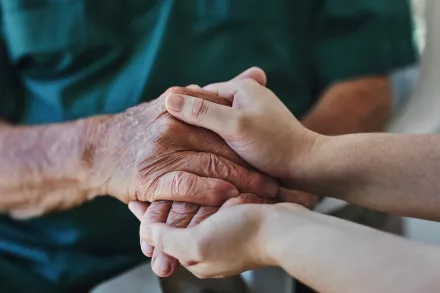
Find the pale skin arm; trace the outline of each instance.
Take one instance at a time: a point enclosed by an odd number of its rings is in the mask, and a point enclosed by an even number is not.
[[[328,87],[315,104],[303,118],[301,122],[305,127],[320,134],[329,135],[336,135],[378,131],[382,131],[385,127],[390,117],[392,105],[392,95],[391,84],[389,78],[385,76],[367,76],[349,80],[342,81]]]
[[[300,189],[318,195],[340,198],[351,203],[391,213],[428,219],[440,220],[440,181],[437,176],[440,172],[440,135],[424,135],[416,136],[385,134],[356,134],[341,136],[323,136],[307,129],[298,122],[272,92],[252,81],[242,81],[215,84],[206,88],[233,102],[233,108],[217,105],[189,97],[183,97],[183,102],[178,103],[174,97],[168,97],[167,108],[172,115],[189,123],[210,129],[222,136],[231,147],[248,162],[273,177],[288,181]]]
[[[328,194],[355,204],[382,211],[402,215],[440,221],[440,181],[438,177],[440,173],[440,136],[435,134],[428,135],[366,134],[357,134],[335,137],[319,137],[315,146],[311,152],[306,164],[291,164],[297,166],[296,171],[292,173],[292,180],[296,182],[303,188],[317,194]]]
[[[434,292],[440,285],[437,274],[440,268],[440,248],[415,243],[345,221],[312,212],[295,204],[272,205],[247,205],[223,209],[197,226],[187,229],[177,229],[166,226],[143,222],[140,229],[140,238],[177,259],[196,276],[206,278],[230,276],[250,269],[266,266],[281,266],[293,276],[314,289],[322,293],[357,292]],[[391,190],[402,181],[402,173],[393,166],[394,158],[389,157],[383,166],[377,165],[377,157],[399,145],[401,154],[419,160],[416,154],[402,147],[400,143],[412,144],[414,137],[379,134],[332,137],[322,136],[304,128],[269,90],[251,81],[241,81],[213,85],[206,88],[233,102],[232,108],[217,105],[187,96],[170,95],[166,100],[166,107],[173,116],[192,124],[208,128],[220,134],[234,150],[255,167],[275,177],[302,184],[308,191],[317,193],[346,192],[351,199],[356,200],[356,190],[367,184],[375,185],[378,192]],[[404,200],[397,202],[388,199],[388,195],[380,199],[388,203],[388,209],[405,213],[416,212],[425,217],[435,217],[431,211],[440,211],[440,206],[428,207],[432,202],[423,201],[415,209]],[[378,166],[395,175],[391,184],[376,172]],[[425,139],[434,138],[426,152],[430,154],[438,140],[437,136],[424,136]],[[378,155],[369,150],[378,142],[382,142],[382,152]],[[367,152],[371,153],[360,165],[355,163]],[[405,199],[414,190],[403,190]],[[423,152],[423,147],[416,143],[415,150]],[[430,184],[436,184],[434,176],[429,176]],[[420,170],[412,165],[407,172]],[[390,142],[401,139],[394,145]],[[429,199],[437,195],[430,194]]]
[[[272,238],[278,236],[277,244],[271,248],[270,253],[274,260],[274,264],[280,266],[290,274],[319,292],[327,293],[348,292],[358,293],[381,292],[397,293],[424,292],[435,292],[440,286],[437,273],[440,268],[440,248],[410,241],[353,223],[328,216],[308,211],[304,211],[300,214],[289,211],[291,219],[287,219],[287,211],[284,211],[286,219],[283,225],[280,221],[273,220],[273,226],[278,225],[283,227]],[[305,226],[292,228],[291,224],[299,218],[308,218]]]
[[[189,229],[178,229],[160,225],[142,225],[140,232],[141,238],[157,247],[161,247],[166,253],[179,259],[182,264],[195,275],[201,278],[213,278],[230,276],[250,269],[267,266],[279,266],[297,279],[319,292],[326,293],[337,293],[341,292],[354,293],[386,292],[393,293],[435,292],[439,287],[438,272],[440,268],[440,247],[416,243],[346,221],[312,212],[294,204],[279,204],[274,206],[264,205],[251,205],[239,206],[223,209],[197,226]]]

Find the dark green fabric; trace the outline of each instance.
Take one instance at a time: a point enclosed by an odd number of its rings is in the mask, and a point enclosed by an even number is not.
[[[357,76],[389,73],[391,69],[400,68],[415,60],[415,48],[411,45],[412,39],[412,25],[410,11],[406,0],[389,0],[385,1],[375,0],[323,0],[320,8],[317,13],[315,28],[314,64],[319,88],[321,89],[332,83]]]
[[[310,0],[306,1],[294,0],[75,0],[1,0],[2,34],[6,50],[1,51],[0,86],[0,115],[5,119],[26,124],[35,124],[65,121],[102,113],[116,113],[136,104],[156,98],[167,88],[174,85],[205,84],[228,79],[254,64],[261,67],[268,73],[269,86],[297,116],[301,116],[315,101],[322,90],[330,84],[342,80],[370,74],[384,74],[415,61],[408,5],[405,0]],[[20,265],[40,276],[55,288],[84,288],[106,276],[127,268],[144,259],[139,252],[138,223],[125,206],[110,198],[103,198],[70,211],[52,214],[34,220],[17,222],[5,216],[0,218],[0,252],[21,260]],[[10,273],[8,283],[21,282]]]

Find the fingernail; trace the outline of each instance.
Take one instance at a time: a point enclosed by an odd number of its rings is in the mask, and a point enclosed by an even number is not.
[[[153,265],[153,268],[156,274],[163,276],[165,276],[169,274],[171,270],[171,264],[168,259],[163,257],[160,257],[156,259]]]
[[[269,196],[274,197],[277,195],[279,188],[279,187],[278,183],[274,181],[270,181],[266,186],[266,191]]]
[[[178,112],[182,111],[185,101],[183,97],[179,95],[175,95],[171,94],[173,95],[169,95],[166,100],[166,108],[173,111]]]

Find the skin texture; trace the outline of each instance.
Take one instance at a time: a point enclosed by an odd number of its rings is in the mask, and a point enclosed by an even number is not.
[[[81,159],[83,153],[82,148],[82,143],[79,133],[86,133],[85,124],[81,121],[70,123],[33,127],[15,126],[4,123],[0,124],[0,212],[7,212],[18,218],[24,218],[40,215],[50,211],[70,208],[80,204],[94,197],[100,191],[88,184],[88,169]]]
[[[278,192],[278,184],[268,177],[246,168],[244,161],[235,154],[219,136],[209,131],[185,124],[175,119],[164,108],[164,95],[153,102],[141,104],[120,114],[94,117],[69,123],[35,126],[16,126],[4,124],[0,127],[0,156],[2,163],[0,167],[0,210],[19,218],[38,216],[51,211],[67,209],[81,204],[99,195],[109,194],[126,203],[133,200],[149,201],[166,200],[182,201],[214,206],[218,206],[243,192],[249,192],[265,197],[273,198]],[[189,93],[219,103],[226,103],[214,95],[197,93],[185,88],[172,88],[166,93]]]
[[[191,272],[201,278],[215,278],[234,275],[243,271],[263,266],[280,266],[296,278],[319,292],[329,293],[344,292],[434,292],[439,289],[440,247],[416,243],[346,221],[312,212],[300,206],[292,204],[271,205],[244,205],[225,208],[193,228],[178,229],[162,224],[141,223],[140,238],[175,257]],[[243,80],[216,85],[210,89],[234,103],[232,108],[204,101],[187,96],[169,96],[166,100],[167,109],[176,117],[191,124],[211,129],[226,139],[229,145],[239,153],[249,153],[243,156],[248,162],[258,168],[263,168],[273,176],[282,170],[288,170],[288,180],[301,182],[308,192],[340,194],[358,204],[371,207],[372,202],[386,211],[399,211],[404,215],[424,215],[439,220],[440,208],[440,184],[436,177],[440,171],[440,135],[359,134],[328,137],[309,131],[285,110],[284,105],[266,88],[250,80]],[[279,155],[281,166],[273,165],[264,158]],[[269,123],[280,128],[282,135],[265,126]],[[198,102],[202,114],[196,115],[191,111]],[[218,121],[229,121],[219,126]],[[283,144],[290,144],[291,148],[285,148]],[[253,156],[252,152],[259,152],[259,156]]]
[[[313,110],[308,113],[302,122],[311,129],[315,129],[327,134],[370,131],[384,126],[388,118],[391,105],[391,93],[388,79],[384,77],[368,77],[350,81],[342,82],[329,88],[322,96]],[[173,226],[182,228],[187,226],[198,207],[190,204],[168,202],[155,206],[151,206],[147,213],[145,221],[152,223],[157,222],[168,223]],[[152,258],[152,266],[155,273],[162,277],[170,276],[178,266],[177,261],[145,243],[141,243],[142,250],[145,255]],[[288,174],[287,170],[278,170],[273,174],[287,186],[293,189],[288,192],[281,194],[280,198],[289,202],[299,203],[312,208],[318,202],[317,197],[304,191],[294,190],[296,186],[282,177]],[[264,72],[258,68],[251,68],[230,81],[235,82],[248,78],[253,82],[264,85],[267,79]],[[257,149],[240,149],[234,148],[234,142],[228,139],[228,135],[224,133],[223,137],[234,150],[245,156],[250,155],[263,158]],[[188,111],[197,116],[204,115],[203,103],[195,103]],[[269,164],[283,166],[278,162],[283,159],[274,154],[267,158]],[[224,97],[224,93],[218,92],[217,84],[206,86],[205,90]],[[266,123],[267,130],[278,129],[285,129],[284,125],[275,125]],[[282,113],[270,113],[276,117],[283,114],[288,116],[288,109],[281,109]],[[205,208],[201,208],[199,213],[210,215],[216,212],[210,209],[205,213]],[[162,217],[152,216],[158,214],[165,214],[169,212],[170,216],[166,219]],[[228,120],[217,121],[218,125],[228,124]],[[259,169],[272,174],[271,171],[259,165]],[[197,85],[190,88],[196,91],[201,90]],[[280,138],[285,137],[285,132],[279,132]],[[240,109],[240,102],[232,106]],[[347,113],[345,109],[358,109]],[[233,100],[228,97],[227,102],[232,104]],[[238,126],[233,125],[228,128],[233,129]],[[349,129],[344,125],[350,125]],[[193,224],[199,221],[192,221]]]
[[[284,106],[268,89],[249,80],[215,85],[217,92],[230,100],[233,92],[234,103],[243,106],[231,108],[186,96],[169,96],[166,101],[167,108],[172,115],[188,123],[211,129],[227,140],[229,145],[250,164],[275,178],[286,171],[287,180],[302,190],[322,196],[327,194],[354,204],[399,215],[417,217],[434,220],[440,220],[440,184],[436,177],[440,172],[440,136],[435,134],[431,135],[359,134],[336,136],[323,136],[307,129],[286,110]],[[195,115],[187,109],[192,108],[194,103],[203,103],[203,115]],[[272,164],[268,164],[267,157],[279,158],[274,160]],[[268,123],[281,130],[274,133]],[[218,121],[230,121],[226,124],[219,125]],[[182,107],[176,111],[177,105]]]
[[[342,81],[328,87],[322,94],[320,98],[303,118],[301,122],[305,127],[315,132],[325,135],[340,135],[354,133],[375,132],[384,130],[391,116],[393,101],[393,96],[390,79],[386,76],[366,76],[353,79]]]
[[[147,225],[155,223],[166,223],[169,227],[182,228],[193,227],[197,225],[220,210],[234,205],[251,204],[271,204],[276,203],[272,200],[259,197],[252,194],[243,194],[238,197],[228,200],[221,208],[217,207],[201,206],[188,203],[172,202],[162,202],[153,206],[152,204],[144,202],[130,202],[129,207],[133,214],[141,221],[142,225]],[[176,271],[179,265],[179,261],[175,258],[166,254],[160,249],[155,248],[151,245],[141,240],[141,248],[144,254],[148,257],[152,257],[151,264],[153,270],[159,277],[169,277]]]
[[[157,202],[152,205],[137,203],[138,209],[144,210],[145,214],[142,221],[149,223],[166,223],[172,226],[182,228],[195,225],[199,223],[216,212],[218,208],[197,205],[181,202]],[[141,242],[141,248],[144,254],[148,257],[152,257],[152,269],[159,277],[166,277],[170,276],[175,272],[179,265],[177,260],[165,254],[161,250],[155,249],[149,244]],[[289,202],[301,204],[310,208],[316,205],[317,197],[303,192],[293,190],[281,189],[279,192],[279,198]],[[230,81],[239,81],[245,79],[251,80],[258,84],[266,85],[266,77],[260,68],[250,68]],[[235,204],[252,203],[266,203],[266,199],[248,195],[246,196],[241,196]],[[212,96],[215,92],[213,93],[206,91],[195,85],[186,87],[195,94]],[[231,102],[221,98],[215,95],[220,104],[227,106],[231,106]],[[196,105],[191,110],[194,114],[203,109]],[[208,98],[203,100],[210,100]],[[260,195],[262,192],[256,194]]]
[[[315,132],[325,135],[338,135],[354,133],[375,132],[384,130],[391,116],[391,112],[393,103],[393,96],[390,79],[386,76],[366,76],[353,79],[342,81],[328,87],[322,94],[320,98],[304,117],[301,119],[301,123],[307,128]]]
[[[416,243],[353,223],[313,212],[294,204],[278,204],[276,205],[243,205],[225,208],[197,226],[187,229],[176,229],[163,224],[142,225],[140,234],[143,239],[177,258],[187,269],[200,278],[219,278],[234,275],[244,271],[266,266],[280,266],[292,276],[311,287],[318,292],[329,293],[348,292],[346,293],[389,292],[393,293],[436,292],[440,284],[438,273],[440,266],[440,247]]]
[[[222,101],[212,94],[196,92],[186,88],[175,87],[170,89],[161,97],[151,103],[143,104],[101,123],[96,133],[99,140],[94,156],[98,163],[94,164],[94,174],[105,173],[107,169],[113,171],[105,177],[104,194],[126,194],[120,199],[125,202],[136,200],[144,201],[169,200],[182,200],[216,206],[220,205],[228,198],[239,196],[237,192],[250,192],[269,197],[275,196],[278,190],[276,182],[242,166],[246,164],[223,142],[219,136],[209,131],[191,126],[178,121],[168,114],[163,105],[165,96],[171,93],[190,93],[204,99],[218,103]],[[105,167],[99,166],[101,161]],[[110,150],[107,145],[113,146]],[[243,174],[245,179],[240,179]],[[125,181],[129,182],[121,185]],[[162,195],[159,199],[158,194]],[[211,179],[217,178],[222,180]]]

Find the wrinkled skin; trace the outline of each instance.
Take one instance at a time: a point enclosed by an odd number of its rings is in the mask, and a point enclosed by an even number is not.
[[[181,202],[159,201],[151,204],[143,202],[134,202],[130,203],[130,209],[142,223],[142,225],[146,225],[154,223],[165,223],[170,226],[180,228],[192,227],[200,223],[218,211],[221,207],[202,206],[195,204]],[[154,272],[161,277],[167,277],[172,275],[177,269],[179,265],[178,261],[159,250],[154,248],[145,242],[141,242],[141,248],[143,253],[148,257],[152,257],[152,267]],[[307,193],[299,191],[280,188],[278,200],[299,204],[305,207],[311,208],[316,205],[318,198]],[[276,202],[275,200],[264,198],[250,194],[243,194],[236,198],[229,199],[221,208],[237,205],[246,204],[272,204]]]
[[[176,87],[170,89],[155,101],[131,108],[121,114],[101,118],[98,127],[93,128],[90,135],[98,138],[95,147],[88,152],[94,167],[92,176],[98,176],[103,186],[102,194],[110,194],[127,203],[136,200],[153,202],[159,200],[169,200],[189,202],[211,206],[218,206],[224,203],[227,199],[235,197],[244,192],[253,193],[263,197],[273,198],[278,191],[278,184],[274,180],[255,171],[248,169],[246,163],[239,158],[220,137],[212,132],[180,122],[167,113],[164,106],[164,97],[170,93],[182,93],[191,94],[220,104],[225,101],[211,94]]]
[[[205,206],[182,202],[161,201],[150,204],[145,202],[130,203],[130,208],[133,212],[143,224],[156,223],[166,223],[171,226],[183,228],[193,226],[201,222],[208,217],[218,211],[219,207]],[[161,251],[154,248],[146,243],[141,243],[142,250],[145,255],[152,258],[152,264],[153,270],[158,276],[165,277],[172,275],[175,271],[179,264],[177,260],[168,256]],[[301,204],[308,207],[316,205],[316,197],[296,191],[281,189],[279,195],[281,199]],[[261,197],[261,189],[257,196],[250,194],[242,194],[240,197],[231,199],[223,206],[251,203],[274,203],[274,201],[267,198]],[[203,90],[197,86],[190,86],[190,92],[197,96],[216,103],[231,106],[229,102]],[[252,68],[239,75],[234,79],[246,78],[250,78],[261,84],[265,84],[265,74],[261,74],[261,70],[256,70]],[[196,113],[202,109],[195,107],[192,109]],[[243,162],[239,159],[241,164]]]
[[[158,201],[151,204],[138,202],[131,205],[131,209],[143,224],[156,223],[165,223],[173,227],[184,228],[196,225],[204,220],[218,211],[219,207],[205,206],[184,202]],[[148,257],[152,257],[152,267],[154,272],[161,277],[167,277],[172,275],[177,269],[179,265],[178,261],[158,250],[146,243],[141,243],[141,247],[144,254]],[[298,191],[283,189],[278,194],[281,200],[297,203],[307,207],[313,207],[317,201],[317,197]],[[243,194],[238,198],[230,199],[224,206],[252,203],[258,204],[273,203],[275,202],[266,196],[261,197],[261,191],[252,193],[260,195]],[[194,95],[208,97],[207,100],[211,100],[210,94],[200,89],[191,90]],[[214,102],[230,106],[226,100],[220,100],[214,95]],[[240,163],[245,164],[241,160]]]
[[[151,120],[158,125],[157,129],[161,130],[160,137],[153,136],[160,144],[145,148],[149,160],[140,163],[141,178],[145,178],[143,183],[148,191],[143,192],[134,188],[123,201],[132,201],[153,202],[145,215],[146,223],[166,223],[175,227],[185,227],[195,225],[216,212],[223,202],[236,196],[240,193],[252,193],[261,196],[252,198],[241,198],[240,202],[266,203],[268,199],[274,198],[279,190],[274,181],[254,171],[245,169],[249,167],[242,159],[235,154],[219,136],[210,131],[180,123],[168,113],[164,106],[164,97],[171,93],[190,94],[207,100],[226,105],[230,105],[227,101],[207,92],[188,88],[173,87],[151,104],[142,105],[126,111],[121,118],[122,124],[151,124]],[[212,189],[202,188],[198,190],[187,189],[178,202],[178,194],[170,194],[167,201],[156,201],[156,199],[162,199],[175,188],[167,188],[175,183],[170,180],[163,180],[169,170],[175,174],[175,170],[188,171],[202,177],[212,177],[226,180]],[[163,273],[155,269],[156,273],[161,276],[169,276],[178,268],[178,261],[147,245],[143,249],[144,254],[152,258],[152,265],[158,258],[163,262],[169,262],[171,269],[167,272]],[[137,120],[133,123],[130,117],[149,110],[155,111],[154,115],[148,114],[142,115],[148,117],[148,121],[142,122]],[[195,199],[204,206],[187,202],[190,198]],[[126,133],[127,141],[132,141],[133,133]],[[114,168],[121,171],[121,178],[128,170],[121,168]],[[111,182],[106,192],[113,194]],[[229,196],[225,196],[231,190],[239,191]],[[191,162],[191,166],[181,166],[186,162]],[[199,154],[203,151],[207,152],[206,157]],[[152,133],[156,125],[152,129],[146,126]],[[211,153],[220,155],[214,157]],[[194,149],[198,152],[187,151]],[[194,182],[187,185],[193,186]],[[173,150],[170,146],[175,146]],[[134,187],[139,185],[134,183]],[[212,158],[216,161],[211,162]],[[165,165],[166,169],[162,169]]]

